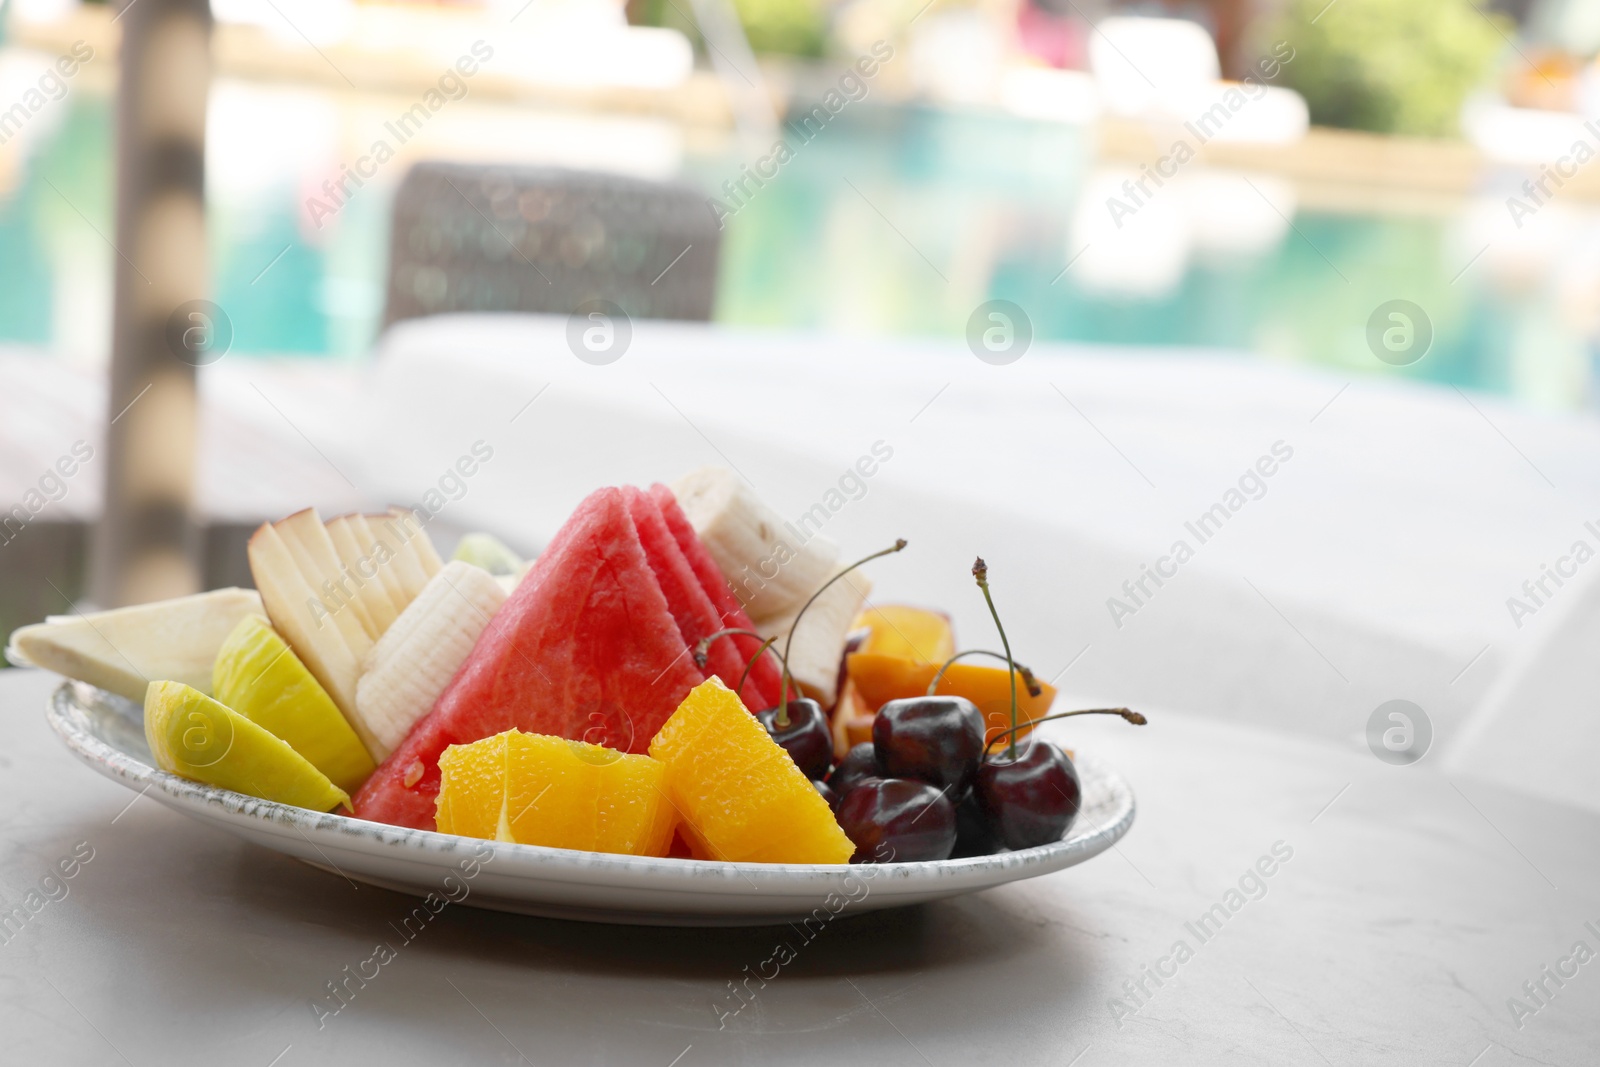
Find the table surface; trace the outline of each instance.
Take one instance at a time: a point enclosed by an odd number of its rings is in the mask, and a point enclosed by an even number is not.
[[[718,1017],[747,966],[754,970],[791,931],[630,929],[448,908],[335,1015],[313,1010],[327,983],[367,959],[413,902],[400,894],[347,882],[201,825],[101,778],[76,762],[47,726],[43,709],[55,677],[37,672],[0,672],[0,885],[6,914],[21,906],[29,916],[0,929],[0,1020],[9,1062],[66,1064],[476,1063],[698,1065],[738,1063],[1011,1064],[1432,1064],[1591,1063],[1600,1039],[1600,966],[1574,944],[1600,951],[1600,817],[1467,779],[1446,779],[1423,763],[1403,768],[1309,740],[1157,711],[1146,729],[1090,719],[1062,735],[1072,746],[1104,755],[1131,779],[1140,801],[1139,821],[1118,848],[1078,868],[948,902],[844,919],[815,939],[737,1015]],[[1542,981],[1552,995],[1534,1011],[1522,983]],[[1542,968],[1576,972],[1557,986]],[[1227,917],[1197,924],[1216,904]],[[1528,1006],[1515,1018],[1508,997]]]

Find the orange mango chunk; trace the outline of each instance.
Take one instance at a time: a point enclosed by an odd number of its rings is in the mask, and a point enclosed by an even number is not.
[[[441,787],[436,803],[436,828],[438,832],[495,840],[504,806],[506,759],[509,738],[517,731],[512,730],[485,738],[471,744],[450,746],[440,756]]]
[[[665,768],[650,756],[625,754],[602,746],[545,735],[522,733],[512,737],[507,762],[508,823],[513,840],[522,843],[634,855],[666,856],[677,819],[664,787]]]
[[[871,633],[858,651],[896,656],[926,662],[943,663],[956,653],[954,635],[949,616],[943,613],[902,605],[879,605],[862,611],[853,622],[851,630],[868,629]]]
[[[676,817],[663,785],[665,767],[649,756],[625,754],[599,746],[562,738],[513,730],[463,746],[450,746],[440,758],[441,784],[435,822],[441,832],[541,846],[633,855],[665,856],[671,844]]]
[[[836,822],[828,806],[785,751],[775,743],[734,693],[714,677],[693,689],[656,734],[648,753],[666,766],[666,786],[683,824],[681,834],[695,857],[737,862],[847,864],[855,847]]]
[[[874,712],[889,700],[920,696],[925,694],[939,668],[939,663],[921,662],[904,657],[857,651],[847,656],[847,672],[860,701]],[[1005,667],[989,667],[960,662],[951,666],[941,678],[937,693],[966,697],[976,705],[983,716],[987,735],[991,738],[1010,725],[1010,678]],[[1018,723],[1031,722],[1047,714],[1057,691],[1048,684],[1040,682],[1041,694],[1037,697],[1030,696],[1019,671],[1017,677]]]

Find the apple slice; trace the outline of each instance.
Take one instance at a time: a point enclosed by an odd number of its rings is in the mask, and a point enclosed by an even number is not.
[[[281,739],[343,791],[356,791],[375,768],[375,763],[344,715],[264,616],[246,616],[219,651],[213,673],[214,696],[217,701]]]
[[[350,803],[348,795],[287,743],[253,721],[192,688],[173,681],[154,681],[147,690],[144,723],[146,739],[157,766],[168,773],[271,801],[325,812]]]
[[[374,640],[381,638],[398,617],[402,609],[396,608],[379,574],[379,564],[361,544],[350,515],[327,520],[324,524],[338,554],[344,574],[348,576],[351,587],[374,625]]]
[[[859,572],[853,572],[828,586],[806,612],[788,647],[788,664],[791,675],[805,694],[817,700],[826,708],[833,706],[838,693],[839,667],[855,619],[871,589],[871,582]],[[777,636],[776,649],[782,653],[796,617],[805,604],[803,600],[792,612],[755,623],[755,629],[765,638]]]
[[[361,672],[361,658],[372,644],[358,626],[354,628],[366,645],[358,656],[339,627],[331,621],[346,613],[330,613],[330,609],[305,576],[288,542],[271,523],[265,523],[252,535],[247,548],[253,577],[273,626],[334,701],[371,755],[379,752],[376,741],[364,727],[356,710],[356,685]]]
[[[18,629],[11,636],[6,656],[14,663],[47,669],[142,703],[148,682],[159,678],[179,681],[209,695],[212,688],[212,664],[223,643],[243,618],[264,613],[262,598],[253,590],[229,588],[179,598],[83,615],[64,616]]]
[[[331,621],[340,628],[351,648],[359,656],[363,656],[375,640],[376,624],[355,592],[354,584],[344,573],[334,544],[315,509],[307,508],[293,514],[273,525],[288,544],[309,583],[321,592],[326,606],[331,613]]]
[[[408,512],[403,516],[396,511],[367,516],[367,520],[380,544],[384,545],[391,558],[386,566],[396,581],[408,606],[425,586],[430,576],[425,570],[422,562],[410,547],[419,534],[414,518]]]
[[[405,548],[417,562],[424,577],[424,584],[443,568],[443,562],[431,540],[411,509],[399,507],[390,507],[390,513],[409,534],[405,542]]]
[[[376,530],[375,518],[387,520],[389,516],[371,517],[360,514],[353,514],[347,517],[349,527],[355,536],[364,553],[378,565],[378,579],[399,616],[415,597],[408,594],[393,564],[394,547],[384,541],[380,550],[380,538]]]

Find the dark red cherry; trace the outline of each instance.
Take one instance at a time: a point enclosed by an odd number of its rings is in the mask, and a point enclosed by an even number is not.
[[[955,807],[956,833],[956,842],[952,852],[952,858],[962,858],[989,855],[999,850],[992,828],[978,801],[975,794],[970,794]]]
[[[836,809],[839,801],[839,797],[829,785],[822,781],[813,780],[812,784],[817,792],[828,804],[831,809]]]
[[[962,797],[973,783],[984,748],[984,726],[981,713],[971,701],[954,695],[894,699],[881,706],[873,722],[873,742],[878,761],[886,776],[918,779],[945,790],[953,797]]]
[[[851,862],[860,863],[909,862],[948,859],[956,839],[954,807],[940,790],[924,782],[893,778],[870,778],[854,786],[841,800],[836,815],[839,825],[857,846]]]
[[[784,727],[778,724],[779,708],[775,706],[756,713],[758,719],[771,737],[786,750],[799,768],[810,779],[817,780],[825,778],[832,763],[833,747],[832,733],[828,718],[817,702],[808,698],[797,698],[789,700],[787,709],[788,721]]]
[[[1023,849],[1059,841],[1074,822],[1081,803],[1081,784],[1071,759],[1056,745],[1044,739],[1030,738],[1018,745],[1014,759],[1005,748],[999,749],[984,762],[978,773],[974,794],[999,844],[1011,849]]]
[[[838,798],[842,799],[855,785],[869,778],[882,776],[882,770],[877,763],[873,743],[863,742],[852,747],[826,780]]]

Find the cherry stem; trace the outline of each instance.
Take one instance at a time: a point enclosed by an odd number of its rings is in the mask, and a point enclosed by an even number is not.
[[[974,649],[960,652],[953,656],[942,665],[931,682],[925,695],[932,696],[936,694],[937,687],[947,670],[959,660],[969,656],[981,655],[1007,662],[1005,655],[986,650]],[[1015,668],[1021,675],[1030,696],[1037,697],[1042,694],[1042,690],[1030,669],[1023,665],[1016,663]]]
[[[692,657],[697,666],[703,671],[708,665],[708,648],[713,641],[722,637],[745,636],[763,641],[762,635],[746,628],[731,627],[722,629],[706,636],[696,643]],[[762,645],[747,662],[735,694],[740,693],[754,663],[762,653],[770,650],[777,637],[765,638]],[[773,649],[771,654],[780,659],[783,671],[783,680],[786,686],[789,682],[787,660]]]
[[[736,694],[742,693],[742,689],[752,670],[754,663],[758,661],[762,654],[770,649],[777,639],[776,635],[766,639],[754,655],[748,660],[742,673],[738,685],[735,690]],[[775,656],[779,655],[774,651]]]
[[[1008,757],[1015,760],[1016,746],[1015,733],[1017,726],[1018,706],[1016,688],[1017,674],[1016,665],[1011,653],[1008,640],[993,601],[987,578],[987,565],[981,556],[976,558],[972,570],[973,575],[984,596],[986,603],[999,631],[1009,670],[1010,692],[1010,729],[1005,733],[1011,737],[1009,745]]]
[[[1015,730],[1030,728],[1045,722],[1081,715],[1104,714],[1117,715],[1134,725],[1145,725],[1149,722],[1143,714],[1126,708],[1106,708],[1077,710],[1049,715],[1014,726],[990,739],[985,745],[985,756],[993,745],[1003,737],[1014,734]],[[1013,735],[1008,759],[1015,759],[1015,739]]]
[[[815,591],[796,615],[785,640],[785,648],[781,657],[784,663],[784,684],[775,723],[776,728],[783,729],[789,727],[788,710],[788,694],[792,678],[788,671],[788,659],[794,635],[805,613],[827,589],[850,572],[875,559],[904,550],[908,543],[905,539],[899,537],[891,547],[875,552],[853,563],[836,574]]]

